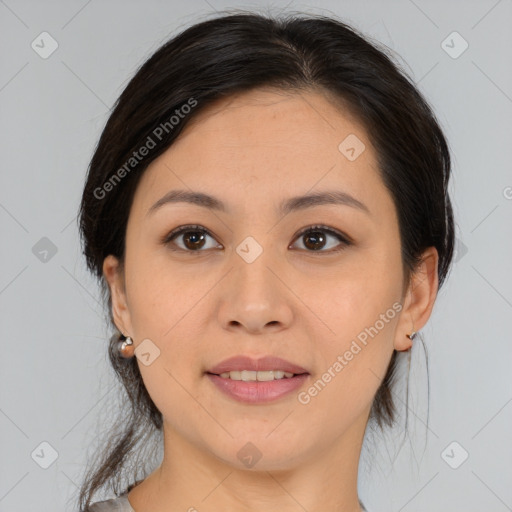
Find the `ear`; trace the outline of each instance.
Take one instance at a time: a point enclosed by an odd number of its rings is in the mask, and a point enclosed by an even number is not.
[[[406,295],[405,302],[397,329],[394,347],[397,351],[404,351],[409,349],[412,345],[412,341],[405,335],[410,334],[414,331],[418,331],[426,324],[431,314],[434,305],[438,290],[438,253],[435,247],[430,247],[423,252],[421,262],[412,276]]]
[[[108,284],[110,290],[112,305],[112,312],[114,321],[117,327],[124,335],[129,336],[132,332],[132,327],[129,308],[128,309],[124,278],[124,270],[118,259],[114,255],[109,255],[104,259],[103,266],[103,275]]]

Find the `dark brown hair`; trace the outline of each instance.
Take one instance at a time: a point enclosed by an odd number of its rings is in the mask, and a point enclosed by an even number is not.
[[[243,12],[224,14],[190,27],[161,46],[138,70],[121,94],[110,115],[91,160],[79,212],[79,226],[88,268],[100,279],[110,322],[114,328],[109,290],[102,273],[103,259],[111,254],[123,261],[127,220],[137,184],[148,165],[171,146],[185,126],[205,107],[220,99],[260,87],[271,87],[286,91],[319,91],[343,104],[362,123],[377,153],[380,174],[393,199],[398,215],[404,276],[407,284],[425,249],[433,245],[439,253],[438,277],[440,287],[448,272],[453,253],[454,227],[452,208],[447,188],[451,170],[449,149],[441,129],[430,107],[413,82],[393,59],[389,50],[341,21],[323,16],[296,14],[279,17]],[[94,493],[108,485],[118,495],[130,489],[138,478],[135,468],[128,478],[131,485],[121,490],[120,484],[136,445],[151,431],[162,431],[162,416],[146,391],[135,359],[123,360],[115,354],[115,345],[111,341],[109,352],[112,365],[125,390],[129,408],[124,419],[106,439],[106,445],[84,480],[79,497],[80,510],[87,510]],[[398,356],[396,350],[392,355],[385,377],[375,396],[370,416],[380,428],[393,425],[396,413],[391,391]],[[150,137],[153,147],[142,159],[132,160],[134,153],[146,144]]]

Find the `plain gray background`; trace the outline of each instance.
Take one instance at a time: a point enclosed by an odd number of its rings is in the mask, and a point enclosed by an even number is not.
[[[186,27],[226,8],[250,8],[277,13],[280,9],[336,15],[393,49],[433,107],[449,141],[453,159],[453,175],[450,187],[457,225],[457,252],[453,269],[438,298],[432,318],[422,332],[430,355],[430,414],[427,428],[425,355],[418,344],[412,351],[408,439],[400,444],[401,428],[364,446],[360,472],[360,496],[370,511],[417,512],[427,511],[502,512],[512,509],[512,401],[510,320],[512,311],[511,235],[512,203],[512,0],[452,1],[399,0],[386,2],[354,1],[230,3],[219,0],[157,1],[33,1],[0,0],[1,67],[0,72],[1,173],[0,218],[2,232],[0,292],[1,345],[0,424],[0,512],[71,511],[90,445],[102,428],[98,421],[116,399],[116,388],[107,361],[107,332],[97,282],[87,273],[79,245],[76,216],[87,165],[113,103],[138,66],[167,39]],[[51,41],[45,31],[59,46],[47,59],[40,54],[51,49]],[[401,397],[396,396],[399,411],[406,409]]]

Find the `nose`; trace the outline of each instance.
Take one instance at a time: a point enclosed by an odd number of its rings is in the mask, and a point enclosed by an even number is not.
[[[290,326],[293,318],[292,300],[294,295],[286,286],[286,279],[275,260],[271,260],[270,251],[264,251],[255,261],[248,263],[234,253],[234,266],[226,279],[220,299],[220,306],[218,310],[219,319],[223,328],[230,331],[244,331],[251,334],[263,334],[269,332],[277,332]]]

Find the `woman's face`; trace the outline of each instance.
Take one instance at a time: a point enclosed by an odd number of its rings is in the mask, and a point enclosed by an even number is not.
[[[405,334],[420,328],[428,318],[433,293],[413,302],[404,288],[398,221],[392,198],[379,176],[375,152],[363,127],[316,92],[297,94],[258,90],[223,101],[202,111],[171,147],[148,167],[137,188],[127,226],[124,277],[111,256],[105,260],[104,271],[111,287],[115,322],[126,335],[132,336],[137,352],[138,363],[146,388],[164,418],[166,435],[236,467],[248,467],[243,455],[262,455],[258,468],[286,469],[328,450],[341,449],[351,435],[359,440],[376,392],[385,374],[393,349],[404,350],[411,345]],[[265,401],[249,401],[257,395],[260,383],[244,384],[247,402],[221,391],[222,377],[213,378],[207,372],[223,361],[239,354],[255,359],[273,355],[305,369],[308,375],[295,379],[296,389]],[[178,191],[211,195],[216,203],[174,201],[160,202],[169,192]],[[291,199],[318,193],[344,194],[345,201]],[[169,239],[170,232],[184,225],[199,226]],[[272,392],[283,388],[282,381],[263,384]],[[415,306],[422,313],[415,319]]]

